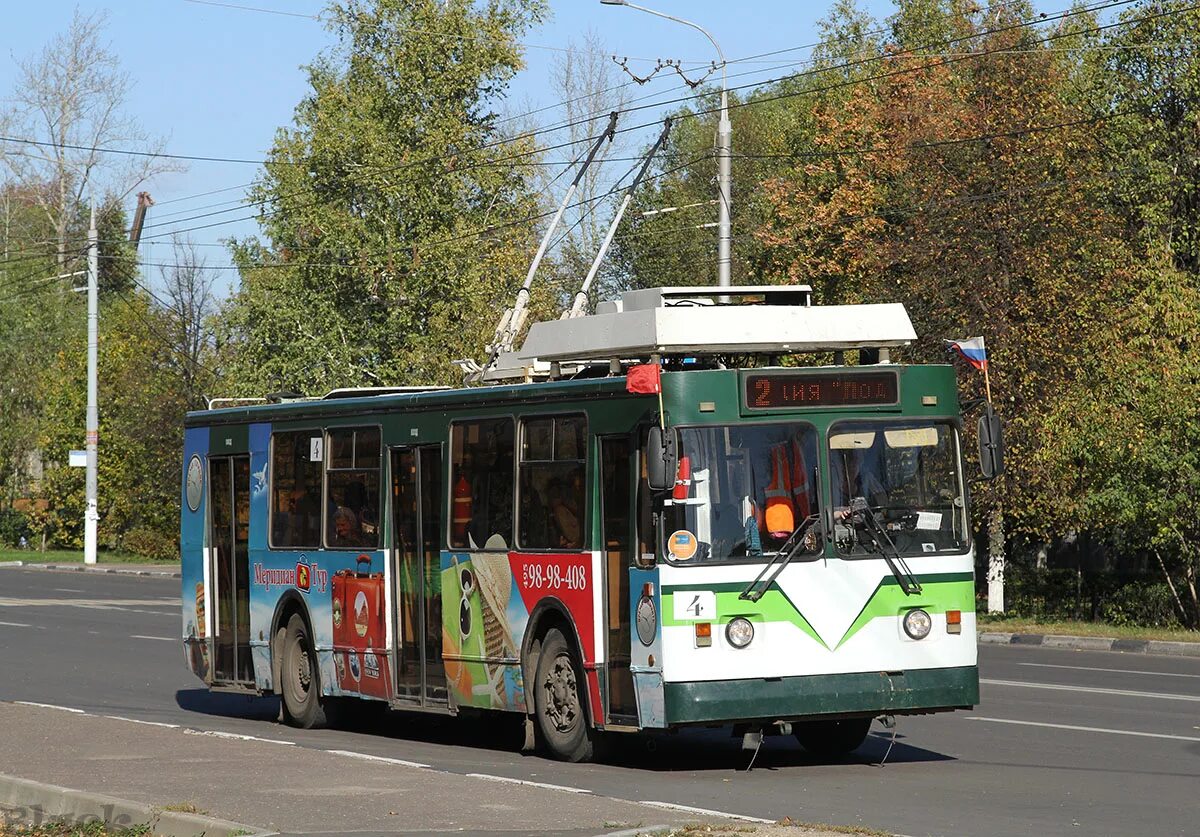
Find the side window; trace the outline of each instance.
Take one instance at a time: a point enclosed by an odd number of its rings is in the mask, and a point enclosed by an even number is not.
[[[326,545],[331,548],[364,549],[378,548],[380,538],[379,530],[380,431],[378,427],[331,429],[328,433],[327,467],[328,505],[326,528]]]
[[[512,542],[514,443],[514,427],[511,418],[486,419],[455,423],[451,430],[451,512],[450,545],[454,548],[476,550],[508,550]]]
[[[315,549],[321,544],[323,434],[321,430],[290,431],[272,434],[270,542],[273,548]]]
[[[534,550],[581,549],[584,543],[587,500],[586,482],[587,422],[584,416],[567,416],[530,419],[523,421],[519,488],[520,508],[518,516],[521,548]]]

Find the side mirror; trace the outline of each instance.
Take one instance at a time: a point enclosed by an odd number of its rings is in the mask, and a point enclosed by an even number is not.
[[[648,434],[646,447],[647,467],[647,483],[653,491],[663,491],[671,489],[674,485],[676,472],[675,433],[664,433],[661,427],[650,427]]]
[[[994,413],[989,406],[987,414],[980,417],[978,424],[978,434],[979,456],[981,472],[984,479],[991,480],[1002,474],[1004,469],[1004,448],[1002,424],[999,416]]]

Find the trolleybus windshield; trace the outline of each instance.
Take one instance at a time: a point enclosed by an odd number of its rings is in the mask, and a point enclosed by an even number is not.
[[[878,551],[869,535],[857,531],[855,517],[848,512],[854,498],[862,498],[899,553],[905,555],[964,551],[968,544],[958,437],[953,425],[945,422],[911,421],[853,421],[835,423],[830,429],[828,438],[831,492],[835,524],[834,543],[844,557],[878,557]]]
[[[794,531],[818,511],[817,458],[817,432],[809,425],[796,423],[683,428],[679,430],[678,477],[674,489],[664,498],[664,551],[669,560],[694,563],[773,556],[786,545],[796,558],[821,552],[819,527],[810,526],[798,543],[786,544]]]

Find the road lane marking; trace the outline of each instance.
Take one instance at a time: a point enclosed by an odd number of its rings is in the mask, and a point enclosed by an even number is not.
[[[1059,664],[1025,663],[1020,663],[1017,665],[1034,667],[1064,669],[1100,672],[1179,677],[1190,678],[1200,678],[1200,674],[1164,672],[1093,667],[1063,665]]]
[[[148,640],[162,641],[173,642],[177,641],[174,637],[162,637],[142,635],[131,635],[130,638]]]
[[[81,593],[85,593],[86,591],[80,589],[70,588],[51,588],[56,592]]]
[[[215,730],[203,730],[187,728],[183,728],[184,734],[214,737],[225,739],[260,742],[288,746],[295,746],[295,742],[274,739],[264,738],[248,735]]]
[[[12,701],[16,704],[56,710],[68,712],[73,714],[86,715],[87,713],[82,710],[74,708],[44,703],[25,701]]]
[[[151,607],[167,609],[171,607],[167,600],[155,599],[103,599],[81,598],[30,598],[0,597],[0,607],[74,607],[86,609],[113,610],[125,610],[130,608]],[[173,601],[177,607],[179,600]]]
[[[729,818],[744,821],[765,824],[775,824],[775,820],[701,808],[679,804],[656,801],[638,801],[642,804],[663,809],[673,810],[702,815]]]
[[[1078,692],[1119,696],[1200,702],[1200,696],[1127,690],[1042,683],[980,678],[980,684]]]
[[[369,761],[378,762],[408,767],[428,769],[431,765],[422,763],[404,760],[351,751],[341,750],[327,750],[326,752],[346,757]]]
[[[0,621],[0,626],[27,628],[33,627],[32,625],[23,623],[10,622]]]
[[[100,716],[109,719],[144,725],[174,729],[179,729],[180,725],[161,722],[156,722],[119,716],[107,716]]]
[[[592,794],[591,790],[586,789],[514,778],[489,774],[469,773],[467,777],[540,788],[579,794]]]
[[[963,720],[1059,729],[1141,737],[1155,738],[1193,742],[1200,742],[1200,737],[1187,736],[1116,729],[1019,720],[969,716]]]

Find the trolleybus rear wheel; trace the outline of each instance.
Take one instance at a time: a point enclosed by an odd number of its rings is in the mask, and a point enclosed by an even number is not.
[[[325,723],[325,715],[321,706],[319,669],[305,620],[299,613],[292,615],[288,621],[282,646],[281,675],[281,689],[285,720],[293,726],[306,729],[321,726]]]
[[[593,754],[592,736],[584,709],[581,688],[582,679],[569,645],[561,632],[552,628],[547,633],[541,645],[535,681],[535,705],[538,727],[543,741],[552,756],[563,761],[577,762],[590,760]]]
[[[870,728],[871,718],[844,719],[798,722],[793,725],[795,737],[805,750],[818,757],[829,758],[843,756],[857,749],[864,741]]]

